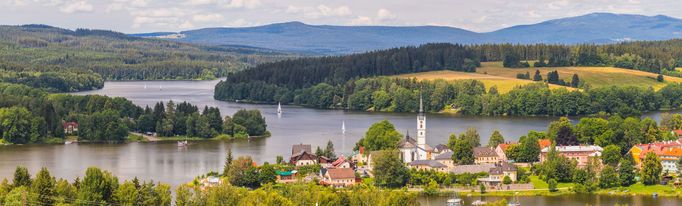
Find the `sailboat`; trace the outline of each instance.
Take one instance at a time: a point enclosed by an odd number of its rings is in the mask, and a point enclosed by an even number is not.
[[[282,103],[278,102],[278,106],[277,111],[278,116],[281,116],[282,112],[281,104]]]
[[[160,84],[159,86],[159,90],[162,90],[162,86]]]
[[[187,139],[183,141],[178,141],[177,143],[178,147],[184,147],[188,146],[188,143]]]
[[[449,198],[446,202],[446,206],[462,206],[463,204],[463,203],[462,199],[458,197],[457,193],[455,193],[453,197]]]
[[[147,89],[147,84],[145,82],[144,86],[144,89]]]
[[[345,121],[343,121],[342,124],[342,134],[345,134],[346,132]]]

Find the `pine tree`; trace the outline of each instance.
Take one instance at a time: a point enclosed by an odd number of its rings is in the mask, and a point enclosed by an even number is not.
[[[538,70],[537,69],[533,77],[533,81],[542,81],[542,76],[540,75],[540,71]]]
[[[331,140],[329,140],[323,153],[326,155],[323,155],[331,159],[336,159],[336,155],[335,153],[334,146]]]
[[[18,166],[15,171],[14,176],[13,183],[13,187],[27,186],[27,187],[31,186],[31,178],[27,168],[22,166]]]
[[[228,175],[230,171],[230,167],[232,163],[233,159],[233,157],[231,149],[228,149],[228,152],[226,157],[225,162],[223,173],[224,176]]]
[[[573,74],[571,82],[571,87],[578,88],[580,84],[580,80],[577,74]]]
[[[498,130],[495,130],[491,136],[490,139],[488,143],[488,147],[498,147],[496,146],[505,142],[504,138]]]
[[[650,152],[646,154],[645,158],[642,163],[642,169],[641,173],[642,181],[645,185],[651,185],[658,184],[660,181],[662,169],[662,166],[660,160],[657,155],[652,152]]]
[[[38,194],[38,201],[45,205],[50,205],[54,204],[55,200],[54,195],[55,197],[55,180],[50,174],[47,168],[43,167],[36,175],[36,178],[32,185],[32,192]]]

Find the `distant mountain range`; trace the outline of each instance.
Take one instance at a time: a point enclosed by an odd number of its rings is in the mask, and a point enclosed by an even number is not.
[[[601,13],[593,13],[588,15],[551,20],[535,24],[515,26],[498,30],[491,32],[479,33],[452,27],[430,26],[412,26],[408,27],[388,26],[345,26],[309,25],[299,22],[280,23],[254,27],[234,28],[209,28],[178,32],[162,32],[139,34],[130,34],[134,36],[162,38],[185,42],[212,45],[237,45],[262,48],[280,51],[314,54],[343,54],[396,47],[438,42],[460,43],[467,44],[494,43],[538,43],[561,44],[592,43],[609,43],[638,40],[664,40],[676,38],[682,38],[682,20],[662,15],[652,16],[625,14]]]

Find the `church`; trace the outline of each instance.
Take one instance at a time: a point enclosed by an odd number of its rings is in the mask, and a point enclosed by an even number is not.
[[[398,146],[400,151],[401,160],[405,163],[409,163],[416,160],[428,160],[432,159],[431,155],[434,149],[426,143],[426,118],[423,107],[423,100],[420,95],[419,111],[417,117],[417,136],[416,140],[407,134],[406,134],[405,138],[400,141]]]

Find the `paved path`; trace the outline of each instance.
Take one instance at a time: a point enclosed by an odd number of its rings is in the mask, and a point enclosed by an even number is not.
[[[142,133],[132,132],[129,133],[136,135],[141,136],[147,140],[148,141],[160,141],[161,139],[157,137],[151,135],[147,135]]]

